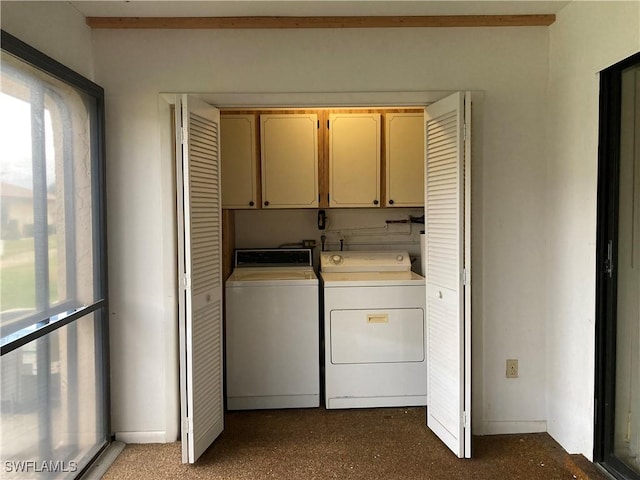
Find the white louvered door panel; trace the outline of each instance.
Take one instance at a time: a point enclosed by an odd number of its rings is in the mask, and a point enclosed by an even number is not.
[[[222,361],[222,282],[221,259],[221,209],[219,135],[220,116],[217,109],[193,97],[181,95],[176,105],[178,222],[180,291],[179,300],[180,317],[182,448],[183,463],[194,463],[219,435],[224,428]]]
[[[470,110],[469,94],[457,93],[427,107],[425,111],[425,231],[426,278],[428,346],[428,399],[427,424],[459,458],[471,457],[470,397],[470,334],[471,330],[470,279]]]

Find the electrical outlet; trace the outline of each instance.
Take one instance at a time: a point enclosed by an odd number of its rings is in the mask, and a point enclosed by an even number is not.
[[[516,359],[507,359],[506,362],[506,377],[509,378],[518,378],[518,360]]]

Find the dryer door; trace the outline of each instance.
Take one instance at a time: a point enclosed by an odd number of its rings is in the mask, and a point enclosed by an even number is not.
[[[424,362],[425,351],[424,338],[424,314],[422,308],[402,308],[400,309],[372,310],[332,310],[330,316],[331,326],[330,330],[331,360],[332,364],[361,364],[411,362]]]

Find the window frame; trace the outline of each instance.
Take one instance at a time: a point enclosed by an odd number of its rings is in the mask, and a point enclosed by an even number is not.
[[[91,226],[93,261],[93,300],[91,304],[79,306],[70,300],[75,292],[75,279],[71,290],[59,303],[39,311],[20,320],[20,324],[7,335],[3,330],[0,340],[0,357],[5,355],[29,343],[44,339],[49,334],[94,314],[97,328],[94,335],[96,369],[100,368],[100,394],[96,398],[97,423],[105,426],[105,437],[97,440],[97,453],[76,475],[81,476],[90,468],[93,462],[108,446],[111,440],[110,398],[109,327],[107,259],[106,193],[105,137],[105,108],[104,89],[95,83],[8,33],[0,29],[0,49],[5,52],[47,75],[64,83],[86,96],[92,110],[89,138],[90,144],[91,194],[92,199]],[[70,207],[65,201],[65,210]]]
[[[104,123],[104,89],[98,85],[6,32],[1,30],[1,50],[19,59],[33,67],[65,83],[94,100],[96,126],[91,126],[91,151],[92,193],[95,204],[93,210],[92,233],[94,245],[94,302],[89,305],[77,308],[69,301],[69,295],[58,304],[36,312],[20,320],[14,329],[3,330],[0,348],[0,355],[4,355],[28,343],[70,323],[83,316],[102,309],[108,312],[107,287],[106,197]],[[106,320],[103,331],[108,332]]]

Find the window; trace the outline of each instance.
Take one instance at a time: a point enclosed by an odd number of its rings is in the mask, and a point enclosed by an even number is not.
[[[8,476],[75,477],[109,441],[106,371],[107,339],[106,263],[104,218],[103,131],[103,89],[2,31],[0,99],[0,333],[2,350],[0,380],[0,450],[2,454],[2,474]]]

